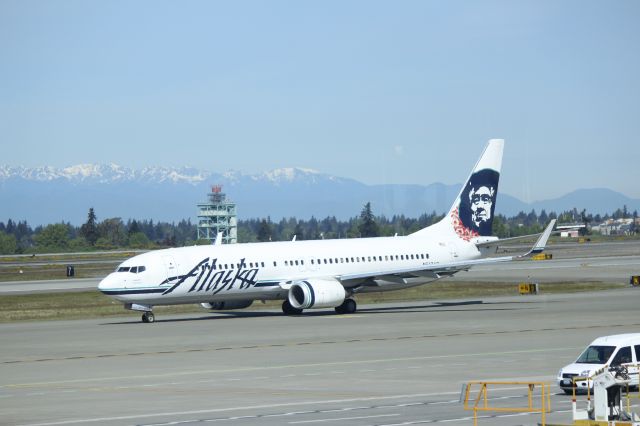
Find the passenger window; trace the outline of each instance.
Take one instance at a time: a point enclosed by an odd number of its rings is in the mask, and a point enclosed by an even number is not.
[[[265,265],[264,262],[261,262],[261,266],[264,268]]]
[[[622,347],[617,353],[611,363],[611,366],[618,366],[622,364],[629,363],[632,361],[631,352],[631,347]]]
[[[275,261],[273,261],[273,266],[276,267],[277,267],[277,262]]]

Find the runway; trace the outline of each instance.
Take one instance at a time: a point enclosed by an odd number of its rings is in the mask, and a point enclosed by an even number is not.
[[[44,293],[61,292],[84,291],[97,289],[99,283],[102,278],[67,278],[69,279],[49,280],[25,281],[20,281],[0,282],[0,295],[16,295],[23,294]]]
[[[640,331],[640,322],[637,318],[640,288],[568,295],[544,295],[362,306],[357,314],[338,316],[329,310],[306,313],[297,317],[284,317],[277,310],[161,317],[153,324],[141,324],[136,313],[120,319],[0,324],[0,417],[5,425],[148,425],[171,424],[278,425],[407,425],[431,423],[471,425],[470,415],[458,401],[462,384],[470,380],[515,380],[552,382],[559,368],[572,361],[591,340],[600,335]],[[533,425],[540,421],[540,415],[491,413],[479,425]],[[526,405],[526,391],[512,386],[489,395],[494,405]],[[553,383],[552,413],[546,420],[570,421],[570,397],[558,393]]]

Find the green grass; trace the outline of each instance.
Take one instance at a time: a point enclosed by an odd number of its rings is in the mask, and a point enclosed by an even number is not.
[[[117,265],[138,253],[131,251],[112,253],[86,253],[51,255],[36,255],[32,257],[18,257],[9,255],[0,257],[0,282],[61,279],[66,278],[66,268],[68,264],[74,266],[76,278],[84,278],[103,277],[114,271]]]
[[[5,266],[0,267],[0,282],[62,279],[66,279],[66,264],[51,264],[47,265],[29,265],[13,266],[9,267]],[[83,278],[104,277],[115,270],[116,266],[123,260],[110,263],[91,263],[74,265],[75,274],[75,278]],[[74,264],[70,261],[69,264]]]
[[[85,319],[124,316],[139,317],[140,313],[124,310],[122,304],[96,291],[57,293],[22,295],[0,296],[0,322]],[[456,282],[447,280],[399,291],[356,295],[356,300],[361,304],[401,301],[434,300],[459,299],[498,296],[518,295],[518,285],[513,283]],[[565,293],[607,290],[628,287],[624,284],[614,283],[567,282],[540,284],[540,294]],[[157,307],[153,309],[158,316],[181,313],[205,313],[206,311],[197,305],[179,305],[175,306]],[[256,301],[250,309],[280,309],[281,301],[269,301],[264,304]]]

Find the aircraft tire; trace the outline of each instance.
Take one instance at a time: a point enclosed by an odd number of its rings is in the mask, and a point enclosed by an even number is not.
[[[282,305],[282,310],[285,315],[298,315],[302,314],[303,310],[303,309],[294,308],[289,302],[288,300],[285,300]]]
[[[335,308],[336,313],[341,314],[351,314],[356,312],[357,306],[355,300],[351,299],[345,299],[343,303]]]
[[[357,309],[357,305],[354,299],[347,299],[343,302],[345,309],[345,313],[350,314],[355,313]]]
[[[155,320],[154,314],[151,312],[144,312],[142,315],[142,322],[145,323],[153,323]]]

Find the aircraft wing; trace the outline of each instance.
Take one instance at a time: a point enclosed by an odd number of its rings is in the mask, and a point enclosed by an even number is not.
[[[334,277],[342,282],[353,280],[368,278],[379,279],[391,281],[400,281],[405,278],[410,278],[423,277],[437,279],[445,276],[449,276],[463,270],[468,270],[472,267],[478,265],[500,263],[521,259],[543,251],[545,247],[549,237],[553,230],[556,220],[554,219],[548,225],[530,250],[523,254],[515,256],[508,256],[467,260],[457,262],[441,263],[430,265],[425,265],[419,269],[413,268],[405,268],[392,271],[385,271],[378,274],[374,272],[355,274],[348,274]]]
[[[498,247],[502,246],[506,244],[516,242],[541,236],[544,232],[542,233],[530,234],[522,236],[499,239],[496,239],[484,242],[476,243],[476,247],[479,249],[486,249],[484,250],[495,248],[496,252],[497,252]],[[557,219],[553,219],[551,223],[555,223]]]

